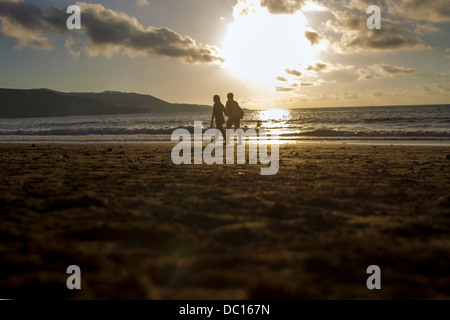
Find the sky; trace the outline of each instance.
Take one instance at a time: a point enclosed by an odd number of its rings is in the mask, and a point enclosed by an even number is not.
[[[211,104],[213,95],[219,94],[224,100],[228,92],[233,92],[243,108],[283,108],[431,104],[450,104],[450,8],[448,0],[313,0],[174,0],[86,1],[80,2],[61,0],[0,0],[0,88],[46,88],[67,92],[89,92],[116,91],[149,94],[170,102],[183,103]],[[81,10],[81,30],[68,30],[66,22],[70,15],[66,11],[69,5],[77,5]],[[366,24],[372,13],[365,12],[372,4],[381,8],[381,29],[370,30]]]

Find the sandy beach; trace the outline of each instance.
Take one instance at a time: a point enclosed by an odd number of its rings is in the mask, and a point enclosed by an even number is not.
[[[450,298],[450,147],[386,146],[304,143],[280,146],[280,170],[276,176],[260,176],[261,165],[173,165],[170,156],[172,144],[140,145],[43,145],[0,145],[1,184],[0,188],[0,298],[110,299],[429,299]],[[66,268],[71,265],[79,265],[82,273],[82,290],[72,292],[66,288]],[[366,286],[366,268],[376,264],[382,269],[382,290],[369,291]]]

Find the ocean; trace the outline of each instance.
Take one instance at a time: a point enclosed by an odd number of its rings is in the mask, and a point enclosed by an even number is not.
[[[319,108],[284,110],[279,109],[256,111],[247,110],[241,126],[245,128],[255,128],[259,125],[270,134],[277,134],[285,142],[300,141],[336,141],[371,142],[420,141],[424,143],[450,145],[450,105],[438,106],[409,106],[375,107]],[[205,129],[209,128],[212,113],[203,111],[191,113],[165,113],[120,115],[56,117],[52,118],[40,118],[0,119],[0,142],[53,142],[84,143],[113,142],[138,143],[169,141],[173,131],[178,128],[184,128],[193,133],[194,121],[202,121]]]

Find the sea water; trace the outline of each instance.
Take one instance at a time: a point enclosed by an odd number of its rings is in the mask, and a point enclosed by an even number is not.
[[[425,106],[399,106],[295,109],[247,110],[241,124],[242,128],[262,128],[269,134],[275,134],[285,141],[333,141],[374,142],[379,143],[385,141],[419,141],[429,144],[439,144],[450,145],[450,105]],[[141,143],[169,141],[173,131],[182,127],[193,133],[195,121],[201,121],[205,124],[210,124],[211,112],[200,111],[191,113],[163,113],[120,115],[82,116],[43,118],[0,119],[0,142],[73,142],[77,143],[102,142],[137,142]]]

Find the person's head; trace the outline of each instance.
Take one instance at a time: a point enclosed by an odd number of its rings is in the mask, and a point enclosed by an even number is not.
[[[233,93],[228,93],[227,97],[229,101],[230,100],[233,100],[234,96]]]
[[[215,94],[214,98],[213,98],[215,103],[219,103],[220,101],[220,96],[216,95]]]

